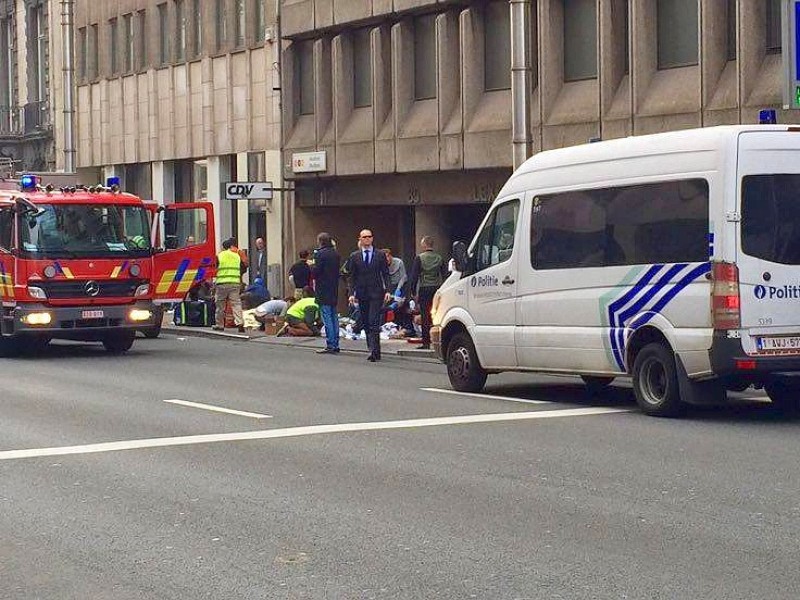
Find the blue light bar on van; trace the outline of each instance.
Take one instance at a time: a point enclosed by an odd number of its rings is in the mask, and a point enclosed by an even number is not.
[[[28,174],[29,175],[22,175],[20,181],[20,186],[23,191],[28,190],[35,190],[37,186],[38,181],[36,176]]]
[[[763,109],[759,111],[759,124],[777,124],[777,113],[775,109]]]

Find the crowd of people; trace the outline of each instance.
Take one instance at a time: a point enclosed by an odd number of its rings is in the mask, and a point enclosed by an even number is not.
[[[343,322],[349,323],[348,333],[358,338],[363,330],[369,352],[368,361],[375,362],[381,360],[381,331],[387,323],[393,323],[394,337],[420,337],[422,349],[430,348],[431,308],[435,292],[448,275],[448,264],[434,248],[434,239],[430,236],[421,237],[419,251],[408,271],[401,258],[393,255],[391,249],[376,247],[372,230],[364,229],[359,234],[356,250],[343,259],[337,250],[336,243],[329,233],[321,232],[317,237],[317,248],[312,252],[305,250],[299,252],[298,259],[289,269],[288,278],[294,289],[293,295],[283,298],[273,298],[265,284],[266,266],[265,246],[262,238],[256,239],[251,283],[243,290],[242,277],[248,268],[248,258],[237,246],[235,238],[225,240],[217,257],[217,275],[213,295],[216,307],[213,330],[225,330],[226,306],[230,307],[235,329],[245,332],[245,312],[250,311],[263,330],[266,321],[276,317],[284,317],[285,323],[278,335],[303,336],[318,336],[324,328],[326,345],[319,353],[334,354],[339,352],[340,330]],[[338,312],[340,283],[343,279],[347,293],[348,312],[341,321]]]

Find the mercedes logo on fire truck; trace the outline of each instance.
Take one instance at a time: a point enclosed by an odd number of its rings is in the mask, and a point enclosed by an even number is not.
[[[93,297],[97,296],[100,292],[100,284],[96,281],[89,281],[84,285],[84,290],[87,295]]]

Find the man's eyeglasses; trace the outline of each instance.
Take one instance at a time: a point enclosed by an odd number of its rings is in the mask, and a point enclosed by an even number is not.
[[[371,238],[374,236],[370,235],[363,235],[359,237],[363,238]]]

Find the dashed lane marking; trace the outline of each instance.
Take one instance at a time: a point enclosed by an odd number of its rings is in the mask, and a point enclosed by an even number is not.
[[[168,399],[163,402],[211,411],[247,417],[259,419],[263,419],[272,418],[271,415],[257,413],[245,411],[236,410],[207,404],[199,403],[177,399]]]
[[[313,435],[337,433],[363,432],[383,430],[420,428],[425,427],[503,422],[611,414],[631,412],[626,409],[589,407],[546,411],[502,413],[414,419],[390,421],[304,426],[288,428],[220,434],[214,434],[132,440],[72,446],[31,449],[0,451],[0,461],[19,459],[109,452],[140,449],[217,443],[299,437]]]

